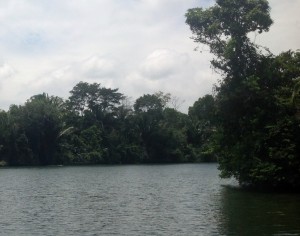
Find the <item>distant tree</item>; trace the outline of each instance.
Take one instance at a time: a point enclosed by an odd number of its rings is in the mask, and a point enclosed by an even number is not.
[[[164,101],[158,96],[154,94],[153,95],[147,94],[137,99],[134,105],[134,109],[137,113],[146,112],[160,112],[163,110],[164,106]]]
[[[22,116],[23,127],[35,160],[37,160],[37,163],[44,165],[55,164],[60,163],[60,156],[58,152],[59,148],[59,138],[61,134],[65,128],[63,118],[64,106],[63,108],[64,103],[62,99],[58,97],[52,96],[47,96],[49,95],[44,93],[37,95],[33,96],[27,101],[23,107]]]
[[[211,123],[215,123],[215,111],[216,113],[215,101],[214,97],[211,95],[205,95],[205,96],[200,98],[194,103],[192,107],[189,107],[189,111],[188,112],[189,116],[194,117],[200,120],[205,120]]]
[[[5,111],[1,110],[0,111],[0,161],[3,165],[4,164],[7,162],[7,148],[9,132],[8,121],[8,115]]]
[[[106,88],[97,83],[90,84],[86,82],[79,82],[70,92],[70,96],[67,102],[69,111],[68,118],[68,124],[77,128],[73,135],[69,137],[69,139],[66,152],[68,152],[71,159],[77,162],[88,163],[120,163],[120,157],[118,149],[119,145],[115,145],[116,140],[121,141],[120,125],[125,120],[131,109],[122,104],[125,98],[123,94],[119,93],[117,89]],[[86,133],[90,133],[94,141],[89,144]]]
[[[59,138],[63,135],[65,127],[63,120],[64,111],[63,106],[64,102],[60,97],[48,96],[46,93],[33,96],[22,106],[12,105],[6,114],[6,118],[2,120],[6,127],[3,140],[3,155],[8,164],[13,165],[45,165],[61,163],[61,153],[59,153],[60,147],[59,149],[60,142]]]
[[[33,158],[32,154],[27,137],[26,137],[22,120],[23,108],[22,106],[11,105],[9,110],[6,114],[6,121],[5,123],[6,127],[6,131],[4,136],[3,155],[7,163],[11,165],[20,165],[33,162]]]
[[[107,113],[113,112],[116,106],[120,104],[121,101],[124,97],[122,93],[118,93],[118,89],[113,89],[102,87],[97,83],[90,84],[86,82],[80,82],[70,91],[71,95],[68,102],[69,106],[72,110],[76,112],[80,115],[84,115],[84,111],[89,111],[96,115],[98,112]]]
[[[189,150],[187,146],[186,131],[185,127],[187,120],[187,116],[173,109],[166,107],[172,95],[159,92],[151,95],[149,94],[144,95],[136,100],[135,105],[134,103],[135,114],[140,134],[142,147],[144,147],[147,159],[144,162],[159,162],[157,163],[165,162],[184,162],[192,160]]]
[[[189,109],[188,115],[189,115],[191,121],[188,127],[188,139],[194,149],[194,152],[198,153],[200,160],[205,161],[216,161],[214,142],[214,136],[216,129],[216,105],[214,97],[211,95],[206,95],[198,99]]]

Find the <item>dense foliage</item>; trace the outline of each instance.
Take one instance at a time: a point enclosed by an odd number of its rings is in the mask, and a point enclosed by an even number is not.
[[[214,160],[213,155],[208,155],[205,146],[205,137],[210,135],[211,131],[204,128],[204,119],[200,113],[202,104],[195,105],[190,116],[167,106],[171,99],[171,95],[160,92],[153,94],[146,94],[137,99],[132,106],[128,99],[116,89],[105,88],[97,83],[90,84],[85,82],[79,82],[70,92],[69,99],[65,101],[61,98],[44,94],[35,95],[26,101],[24,105],[12,105],[8,111],[0,111],[0,165],[44,165],[67,164],[111,164],[134,163],[168,163],[189,162],[210,161]]]
[[[243,184],[266,188],[287,188],[300,189],[300,132],[299,101],[300,53],[289,51],[276,56],[254,44],[248,37],[250,32],[260,33],[267,31],[272,23],[269,13],[270,9],[267,0],[217,0],[215,5],[207,9],[197,8],[188,10],[186,17],[186,22],[192,30],[196,42],[208,45],[215,58],[212,62],[212,66],[222,73],[223,79],[216,88],[216,94],[214,98],[215,108],[215,114],[209,120],[213,119],[216,128],[213,137],[213,151],[217,155],[220,164],[221,176],[226,177],[235,177]]]

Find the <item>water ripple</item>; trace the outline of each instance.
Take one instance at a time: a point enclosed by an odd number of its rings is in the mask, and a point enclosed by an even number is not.
[[[114,166],[46,168],[12,168],[0,170],[0,235],[166,235],[252,235],[257,234],[262,236],[266,232],[276,235],[283,235],[299,233],[300,228],[295,222],[299,220],[299,205],[293,197],[289,196],[284,197],[297,205],[278,205],[280,196],[267,198],[263,195],[255,196],[222,186],[234,182],[219,180],[218,171],[215,164],[192,165]],[[261,219],[260,214],[269,218],[268,222]],[[265,201],[270,203],[266,206]]]

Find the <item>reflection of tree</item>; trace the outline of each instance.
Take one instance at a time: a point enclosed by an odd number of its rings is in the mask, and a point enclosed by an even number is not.
[[[256,193],[228,187],[224,187],[221,194],[220,213],[218,227],[220,235],[285,235],[298,235],[300,232],[300,208],[299,195],[260,193]]]

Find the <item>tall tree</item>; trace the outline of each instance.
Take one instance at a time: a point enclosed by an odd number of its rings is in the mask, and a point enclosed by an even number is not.
[[[86,82],[80,82],[70,91],[71,95],[68,102],[71,109],[81,115],[86,111],[89,111],[96,114],[99,112],[106,113],[113,112],[116,106],[120,104],[121,100],[124,98],[123,94],[119,93],[117,89],[113,89],[102,87],[97,83],[90,84]]]
[[[70,113],[68,115],[68,123],[71,125],[76,127],[73,137],[70,137],[68,151],[72,157],[70,157],[78,162],[86,163],[90,162],[97,163],[105,162],[110,163],[117,163],[117,160],[112,161],[117,155],[115,151],[116,149],[114,142],[116,139],[115,134],[118,133],[119,125],[119,118],[122,116],[126,116],[126,108],[121,103],[125,98],[123,94],[118,92],[118,89],[113,89],[102,87],[97,83],[90,84],[86,82],[79,82],[70,92],[71,96],[67,102]],[[89,144],[86,133],[91,133],[94,141]]]
[[[216,149],[218,151],[221,173],[223,177],[236,177],[240,183],[263,187],[288,188],[300,188],[299,131],[299,122],[296,118],[297,107],[291,103],[293,91],[298,91],[294,78],[299,77],[299,53],[286,52],[276,57],[270,53],[265,55],[260,51],[258,46],[251,42],[247,35],[252,32],[259,33],[267,31],[272,23],[270,16],[270,8],[266,0],[217,0],[215,5],[207,9],[197,8],[188,10],[186,22],[190,27],[195,36],[194,41],[208,45],[215,58],[212,62],[213,66],[222,72],[223,79],[217,88],[216,105],[217,122]]]
[[[215,68],[219,69],[230,77],[244,76],[255,67],[257,61],[253,59],[257,57],[256,50],[257,46],[250,41],[248,34],[252,32],[261,33],[264,31],[268,31],[272,21],[270,17],[270,8],[268,2],[265,0],[217,0],[215,5],[207,9],[197,8],[189,9],[186,15],[186,21],[194,35],[194,40],[195,42],[204,44],[209,46],[211,52],[217,57],[212,60],[212,64]]]
[[[47,96],[49,95],[44,93],[38,95],[32,96],[25,104],[23,108],[22,115],[22,120],[25,133],[28,140],[35,159],[36,159],[38,164],[47,165],[52,164],[56,164],[60,162],[60,157],[58,152],[59,148],[59,140],[60,135],[63,131],[65,129],[63,119],[63,106],[64,102],[61,98],[53,96]]]
[[[13,165],[43,165],[56,164],[61,162],[61,156],[59,152],[59,148],[60,142],[59,138],[63,135],[65,126],[63,120],[63,116],[64,112],[63,107],[63,101],[60,97],[48,96],[46,93],[33,96],[22,106],[12,105],[6,115],[6,119],[2,119],[1,123],[6,125],[3,152],[4,157],[8,164]]]

